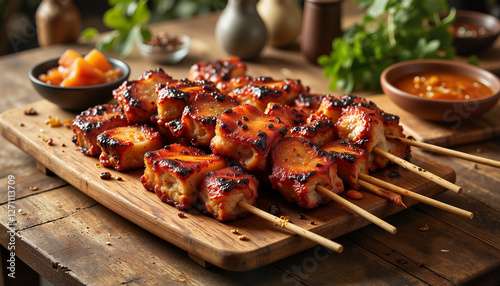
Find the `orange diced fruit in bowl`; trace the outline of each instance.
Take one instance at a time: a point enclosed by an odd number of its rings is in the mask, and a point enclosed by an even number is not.
[[[73,63],[70,69],[70,73],[67,78],[64,79],[61,84],[62,87],[70,87],[85,86],[101,84],[106,82],[104,74],[101,70],[91,65],[86,61],[82,58],[77,58]]]
[[[72,66],[76,59],[83,59],[83,57],[78,53],[72,49],[69,49],[65,51],[58,61],[58,65],[63,67],[68,68]]]
[[[61,83],[64,79],[65,76],[62,72],[61,74],[61,70],[57,68],[55,68],[50,70],[45,74],[41,74],[39,78],[42,81],[48,84],[55,85],[60,85]]]
[[[112,70],[112,67],[105,56],[99,51],[96,49],[94,49],[88,53],[84,58],[89,64],[97,68],[103,72],[108,72],[106,71]]]
[[[112,69],[105,72],[104,71],[104,76],[107,83],[112,82],[119,79],[120,78],[122,74],[120,69]]]

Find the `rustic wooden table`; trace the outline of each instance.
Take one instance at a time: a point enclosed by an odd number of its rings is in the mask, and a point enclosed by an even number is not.
[[[2,269],[4,285],[26,285],[36,280],[36,272],[55,285],[112,285],[121,284],[154,285],[196,284],[211,285],[240,284],[244,285],[263,284],[328,285],[344,284],[375,285],[480,285],[498,285],[500,279],[500,170],[456,159],[423,152],[414,148],[413,152],[428,156],[453,168],[457,174],[457,183],[465,189],[461,196],[448,191],[435,197],[442,201],[473,212],[475,219],[469,220],[420,204],[385,219],[399,229],[395,236],[373,225],[368,226],[335,239],[344,246],[343,254],[336,254],[318,246],[260,268],[245,272],[232,272],[215,267],[203,268],[188,257],[185,251],[155,236],[117,215],[56,176],[44,174],[37,169],[36,161],[0,136],[0,154],[2,161],[0,168],[0,242],[2,246]],[[91,45],[74,45],[35,49],[0,58],[1,112],[40,100],[27,78],[28,71],[33,65],[46,59],[58,57],[68,46],[84,53],[91,49]],[[213,40],[213,27],[218,15],[214,14],[185,20],[158,24],[152,28],[187,34],[193,38],[191,53],[180,64],[162,67],[175,78],[186,78],[189,67],[197,61],[227,56]],[[295,49],[281,50],[266,47],[259,61],[248,63],[250,75],[269,75],[277,78],[290,77],[308,79],[304,83],[319,93],[327,93],[327,80],[323,78],[321,69],[307,62]],[[500,161],[500,143],[497,139],[455,147],[459,150]],[[133,79],[156,64],[145,61],[135,52],[126,61],[131,66]],[[8,186],[12,183],[15,187],[15,217],[19,222],[14,232],[10,232],[9,217]],[[6,249],[13,246],[15,255],[16,279],[8,278],[11,255]],[[430,228],[426,231],[418,230],[425,225]]]

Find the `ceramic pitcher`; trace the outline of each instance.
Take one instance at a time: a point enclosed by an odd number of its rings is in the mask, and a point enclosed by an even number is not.
[[[268,36],[268,44],[275,47],[288,47],[296,43],[297,38],[301,31],[302,19],[302,11],[301,9],[295,0],[260,0],[257,5],[258,12],[266,25]]]
[[[225,8],[222,12],[216,24],[215,31],[216,42],[228,53],[232,55],[237,56],[244,60],[253,60],[257,58],[264,47],[267,39],[267,34],[265,25],[258,13],[256,8],[257,0],[229,0]]]

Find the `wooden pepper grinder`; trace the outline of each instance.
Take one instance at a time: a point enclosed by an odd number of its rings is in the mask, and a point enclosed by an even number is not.
[[[43,47],[55,44],[74,42],[78,39],[81,27],[81,16],[78,10],[72,0],[43,0],[37,9],[36,14],[36,19],[37,33],[39,45]]]
[[[317,64],[318,57],[322,55],[328,55],[332,50],[332,45],[333,39],[342,35],[341,28],[341,4],[342,0],[305,0],[304,11],[301,35],[301,51],[310,62]]]

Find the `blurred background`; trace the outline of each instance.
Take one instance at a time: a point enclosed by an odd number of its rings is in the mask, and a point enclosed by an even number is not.
[[[0,56],[3,55],[37,47],[38,43],[36,32],[35,14],[38,6],[43,0],[0,0]],[[163,21],[178,18],[190,17],[195,15],[223,9],[228,0],[148,0],[149,9],[153,12],[151,22]],[[95,27],[101,32],[109,30],[103,23],[102,18],[104,12],[110,8],[109,2],[114,1],[98,0],[72,0],[82,16],[82,30],[89,27]],[[113,0],[116,2],[120,0]]]
[[[43,0],[0,0],[0,56],[33,48],[38,47],[35,19],[35,13],[38,6]],[[221,10],[225,7],[227,0],[148,0],[148,7],[153,12],[151,22],[163,21],[178,18],[190,17],[195,15],[214,11]],[[82,17],[82,30],[88,27],[95,27],[101,32],[109,30],[102,22],[102,17],[105,11],[110,8],[110,2],[117,2],[123,0],[73,0]],[[459,9],[479,11],[492,14],[500,18],[500,0],[448,0],[449,5]],[[301,6],[304,0],[297,0]],[[57,0],[60,1],[69,1],[67,0]]]

